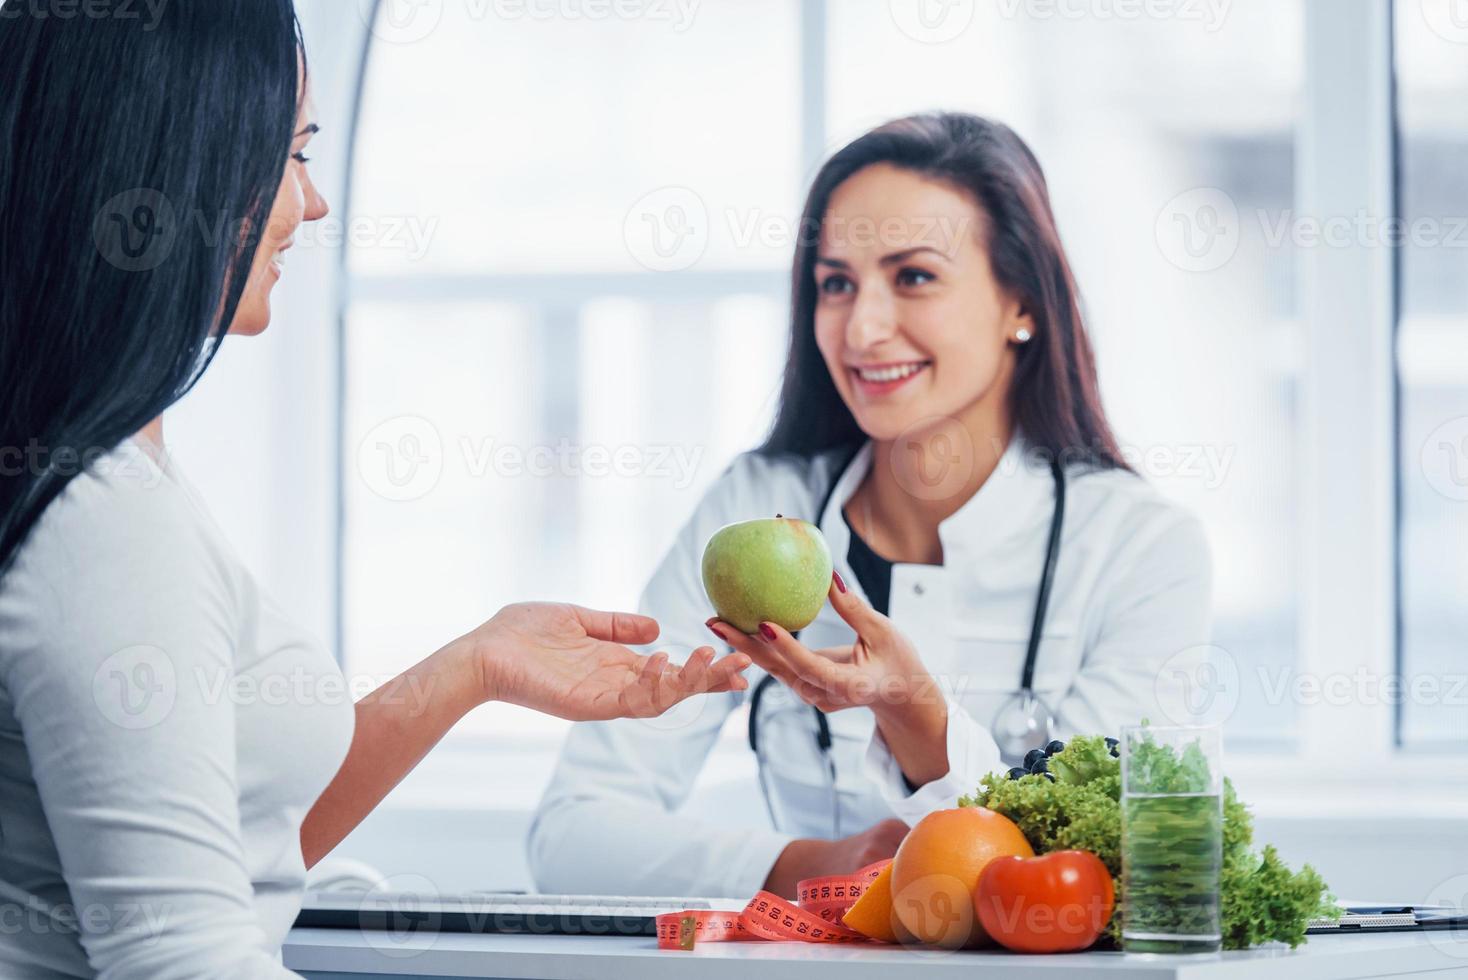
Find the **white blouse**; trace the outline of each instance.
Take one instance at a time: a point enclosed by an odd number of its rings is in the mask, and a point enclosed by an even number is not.
[[[749,699],[749,691],[691,699],[660,722],[627,721],[574,725],[529,835],[529,859],[538,884],[547,891],[748,897],[761,887],[776,858],[793,837],[832,837],[833,816],[828,774],[802,728],[771,723],[761,705],[762,754],[773,759],[766,776],[785,827],[708,828],[677,815],[729,715]],[[988,725],[1019,686],[1056,495],[1050,468],[1015,437],[981,490],[939,527],[943,565],[894,564],[888,612],[946,691],[949,774],[911,791],[866,708],[829,714],[842,837],[894,816],[909,824],[975,790],[984,775],[1006,769]],[[1182,675],[1171,668],[1198,656],[1210,633],[1211,562],[1202,524],[1128,471],[1070,468],[1060,550],[1035,669],[1034,690],[1055,711],[1059,735],[1109,733],[1146,718],[1165,724]],[[846,560],[851,538],[841,511],[872,465],[870,445],[841,473],[835,453],[809,460],[744,455],[709,491],[647,586],[641,608],[663,625],[659,646],[678,656],[716,641],[703,624],[713,612],[701,585],[701,554],[709,537],[726,523],[781,514],[808,519],[822,527],[836,567],[850,588],[862,591]],[[800,638],[811,649],[852,643],[853,633],[828,604]],[[764,673],[753,667],[747,674],[753,692]],[[776,687],[796,710],[811,710]]]
[[[333,657],[284,616],[229,548],[197,496],[171,464],[163,469],[131,441],[73,480],[43,514],[0,586],[0,975],[28,977],[213,978],[293,976],[280,963],[280,947],[297,912],[305,874],[299,836],[304,816],[343,762],[351,739],[355,710]]]

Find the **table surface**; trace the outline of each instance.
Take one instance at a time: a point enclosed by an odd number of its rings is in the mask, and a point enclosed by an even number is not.
[[[286,967],[311,977],[445,978],[479,977],[500,980],[722,980],[755,976],[762,980],[873,980],[892,977],[896,970],[922,969],[924,980],[971,980],[981,968],[984,978],[1015,976],[1030,980],[1074,980],[1087,971],[1101,972],[1110,980],[1222,980],[1239,976],[1255,980],[1340,980],[1359,977],[1424,975],[1439,971],[1442,978],[1468,975],[1468,934],[1458,931],[1314,936],[1296,951],[1283,946],[1207,955],[1169,956],[1101,952],[1065,955],[1027,956],[985,951],[908,950],[873,946],[821,946],[799,943],[711,943],[690,952],[658,950],[653,938],[451,934],[407,936],[349,930],[295,929],[283,948]]]

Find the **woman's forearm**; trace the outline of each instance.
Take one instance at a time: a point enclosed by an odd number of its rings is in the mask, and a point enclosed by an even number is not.
[[[305,866],[312,867],[352,831],[468,711],[483,701],[484,684],[476,656],[463,642],[456,640],[356,703],[355,731],[345,762],[304,819],[300,836]]]
[[[950,765],[947,748],[947,734],[948,718],[946,702],[937,693],[934,685],[933,696],[919,698],[907,703],[873,707],[876,723],[888,748],[908,782],[914,787],[919,787],[947,775]]]

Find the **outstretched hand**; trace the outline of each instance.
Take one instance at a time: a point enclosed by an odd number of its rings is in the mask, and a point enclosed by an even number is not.
[[[650,643],[658,637],[659,627],[653,619],[640,615],[599,611],[568,604],[526,603],[508,606],[470,636],[478,648],[486,700],[506,701],[573,721],[608,720],[627,717],[645,718],[658,716],[692,695],[748,689],[741,672],[751,664],[748,656],[737,652],[716,660],[712,647],[697,648],[682,666],[671,666],[665,652],[642,657],[625,645]]]

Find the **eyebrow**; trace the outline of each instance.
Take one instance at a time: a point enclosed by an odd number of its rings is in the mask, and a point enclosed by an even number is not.
[[[313,135],[320,132],[320,126],[314,122],[305,127],[302,131],[296,134],[296,138],[309,135]]]
[[[919,246],[890,254],[879,259],[879,265],[888,266],[901,263],[920,253],[926,252],[947,259],[946,255],[937,249],[930,246]],[[818,255],[815,260],[817,264],[840,268],[850,268],[850,264],[842,260]]]

